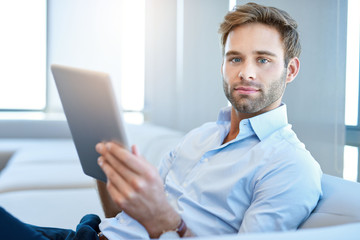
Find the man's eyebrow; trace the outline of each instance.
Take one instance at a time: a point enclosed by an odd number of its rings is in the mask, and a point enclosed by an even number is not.
[[[260,50],[258,51],[257,51],[252,52],[258,55],[266,55],[276,57],[278,56],[274,53],[269,51],[264,50]]]
[[[265,55],[274,57],[278,57],[277,56],[275,53],[265,50],[256,50],[258,51],[253,51],[253,54],[260,55]],[[231,56],[235,56],[242,55],[242,53],[238,51],[233,50],[229,50],[231,51],[226,52],[225,56],[227,57]]]
[[[237,51],[232,50],[227,52],[226,52],[225,56],[228,57],[228,56],[241,55],[241,53]]]

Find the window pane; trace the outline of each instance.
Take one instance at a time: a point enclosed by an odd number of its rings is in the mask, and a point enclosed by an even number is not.
[[[144,89],[145,67],[145,0],[133,0],[131,1],[123,1],[122,16],[122,37],[121,41],[122,47],[122,67],[121,98],[122,106],[124,110],[142,111],[144,106]]]
[[[45,108],[46,102],[46,0],[31,1],[25,0],[12,0],[10,1],[0,1],[0,27],[1,31],[0,46],[0,64],[1,68],[0,87],[0,109],[10,110],[8,109],[40,110]]]
[[[360,0],[348,0],[348,16],[347,39],[347,48],[346,71],[346,89],[345,122],[346,125],[355,126],[358,124],[358,119],[359,79],[359,63],[360,25],[360,14],[357,12],[360,8]]]
[[[349,146],[345,146],[344,151],[344,160],[343,177],[344,179],[352,181],[357,181],[358,171],[358,160],[359,148],[357,147]]]

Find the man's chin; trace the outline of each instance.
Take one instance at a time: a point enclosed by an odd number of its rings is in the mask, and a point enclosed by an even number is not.
[[[231,101],[231,104],[235,110],[236,110],[241,113],[249,114],[253,114],[258,112],[261,110],[261,106],[260,106],[253,101],[243,101],[246,99],[242,99],[242,101],[240,101],[233,103]]]
[[[252,107],[254,106],[244,105],[245,104],[241,105],[235,104],[237,105],[232,105],[235,109],[236,110],[241,113],[251,114],[256,112],[256,110]]]

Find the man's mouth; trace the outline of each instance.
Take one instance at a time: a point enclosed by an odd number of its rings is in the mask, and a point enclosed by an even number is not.
[[[258,88],[250,87],[235,87],[234,89],[237,93],[247,95],[253,94],[259,91],[259,89]]]

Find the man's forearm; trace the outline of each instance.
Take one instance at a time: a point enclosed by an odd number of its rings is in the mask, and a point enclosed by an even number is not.
[[[96,180],[97,184],[98,191],[100,198],[102,206],[106,218],[114,217],[120,212],[123,210],[117,205],[115,203],[112,199],[108,192],[106,187],[106,183],[102,182],[103,181]]]

